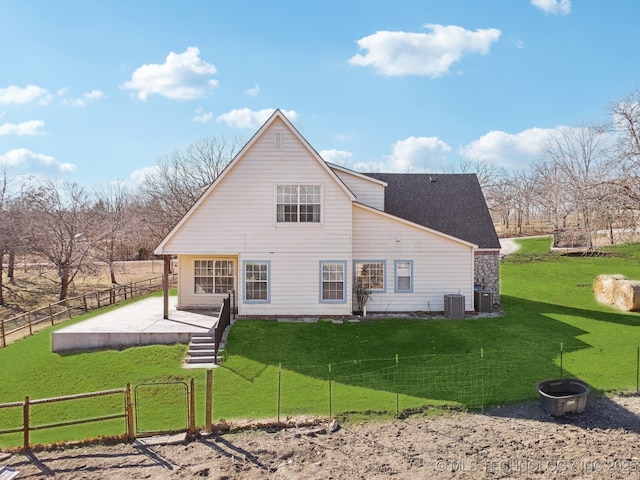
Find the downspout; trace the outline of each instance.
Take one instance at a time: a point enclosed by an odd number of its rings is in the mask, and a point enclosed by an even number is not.
[[[164,309],[163,318],[165,319],[169,319],[169,279],[170,265],[171,259],[170,255],[163,255],[164,264],[163,273],[163,311]]]

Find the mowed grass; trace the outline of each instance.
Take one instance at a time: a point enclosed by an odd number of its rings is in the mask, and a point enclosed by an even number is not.
[[[616,257],[568,257],[549,252],[549,238],[523,240],[521,249],[501,263],[501,300],[505,312],[503,316],[458,320],[436,319],[391,319],[360,323],[321,321],[312,324],[238,320],[229,333],[225,361],[214,372],[214,419],[267,418],[336,414],[357,411],[382,411],[391,413],[424,405],[459,404],[475,407],[516,402],[536,398],[535,382],[560,375],[581,377],[597,391],[636,390],[640,314],[620,312],[594,301],[591,288],[594,278],[600,273],[618,273],[640,280],[640,244],[608,248]],[[157,346],[56,355],[50,352],[50,330],[0,350],[0,403],[19,401],[25,397],[40,398],[156,382],[196,380],[198,421],[202,425],[204,412],[204,371],[184,370],[180,367],[186,351],[186,346]],[[116,425],[122,434],[122,422]]]

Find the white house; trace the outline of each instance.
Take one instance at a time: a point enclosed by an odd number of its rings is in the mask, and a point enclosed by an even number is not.
[[[356,309],[354,287],[358,279],[367,281],[371,291],[367,312],[443,311],[445,294],[462,294],[465,298],[465,311],[473,310],[474,285],[478,283],[479,259],[487,257],[492,279],[482,287],[498,292],[497,265],[499,242],[475,175],[362,174],[325,162],[282,113],[277,109],[154,251],[158,255],[178,257],[178,308],[200,308],[219,304],[221,294],[236,291],[238,315],[246,317],[295,316],[348,316]]]

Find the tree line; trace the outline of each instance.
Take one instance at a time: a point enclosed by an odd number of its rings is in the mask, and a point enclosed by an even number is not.
[[[0,171],[0,306],[5,304],[3,292],[5,282],[14,283],[16,258],[33,258],[35,262],[44,262],[54,267],[57,275],[60,301],[66,298],[71,284],[78,273],[87,272],[108,266],[112,283],[117,283],[115,262],[125,260],[143,260],[152,258],[154,249],[199,197],[205,187],[214,180],[244,144],[241,138],[201,138],[184,150],[176,151],[157,159],[156,164],[135,189],[122,182],[114,182],[90,190],[74,182],[60,182],[34,177],[19,179],[11,176],[6,168]]]
[[[518,169],[500,169],[488,163],[472,162],[464,167],[468,170],[474,169],[477,173],[495,222],[505,232],[521,234],[536,227],[555,232],[557,240],[565,236],[579,236],[579,244],[593,248],[593,236],[596,231],[606,231],[612,244],[616,229],[635,230],[640,212],[640,88],[619,101],[609,105],[607,111],[610,120],[600,123],[583,123],[576,126],[559,128],[544,144],[538,157],[533,163]]]
[[[59,299],[66,298],[70,284],[79,272],[108,265],[112,283],[117,283],[114,262],[124,260],[140,260],[152,258],[154,248],[178,222],[199,197],[206,186],[213,182],[244,144],[243,138],[214,137],[197,140],[188,147],[158,158],[155,166],[135,188],[116,182],[90,190],[72,182],[59,182],[38,178],[12,179],[7,170],[0,171],[0,273],[0,305],[4,305],[3,282],[13,282],[16,258],[30,255],[55,267],[59,283]],[[640,89],[608,107],[611,121],[600,124],[586,124],[561,128],[548,140],[535,163],[518,169],[506,170],[485,162],[469,162],[460,165],[458,171],[476,172],[495,222],[506,232],[521,233],[533,223],[556,232],[579,231],[587,245],[591,246],[593,232],[601,229],[613,233],[615,228],[635,228],[640,214]]]

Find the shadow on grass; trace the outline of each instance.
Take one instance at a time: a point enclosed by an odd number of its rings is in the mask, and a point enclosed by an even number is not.
[[[502,404],[512,404],[536,398],[535,384],[540,380],[575,375],[571,371],[561,370],[559,362],[561,352],[573,353],[593,347],[579,338],[592,333],[588,330],[593,321],[613,323],[629,326],[640,326],[639,315],[561,306],[502,295],[505,315],[497,317],[476,317],[459,320],[436,319],[419,321],[403,319],[379,320],[363,323],[286,323],[242,320],[237,322],[230,333],[227,348],[229,358],[240,357],[265,365],[277,366],[306,377],[353,387],[361,387],[387,393],[406,395],[419,399],[459,403],[472,407]],[[568,317],[571,324],[554,318],[554,316]],[[229,364],[239,374],[241,367]],[[589,366],[582,365],[582,372],[588,371]]]

